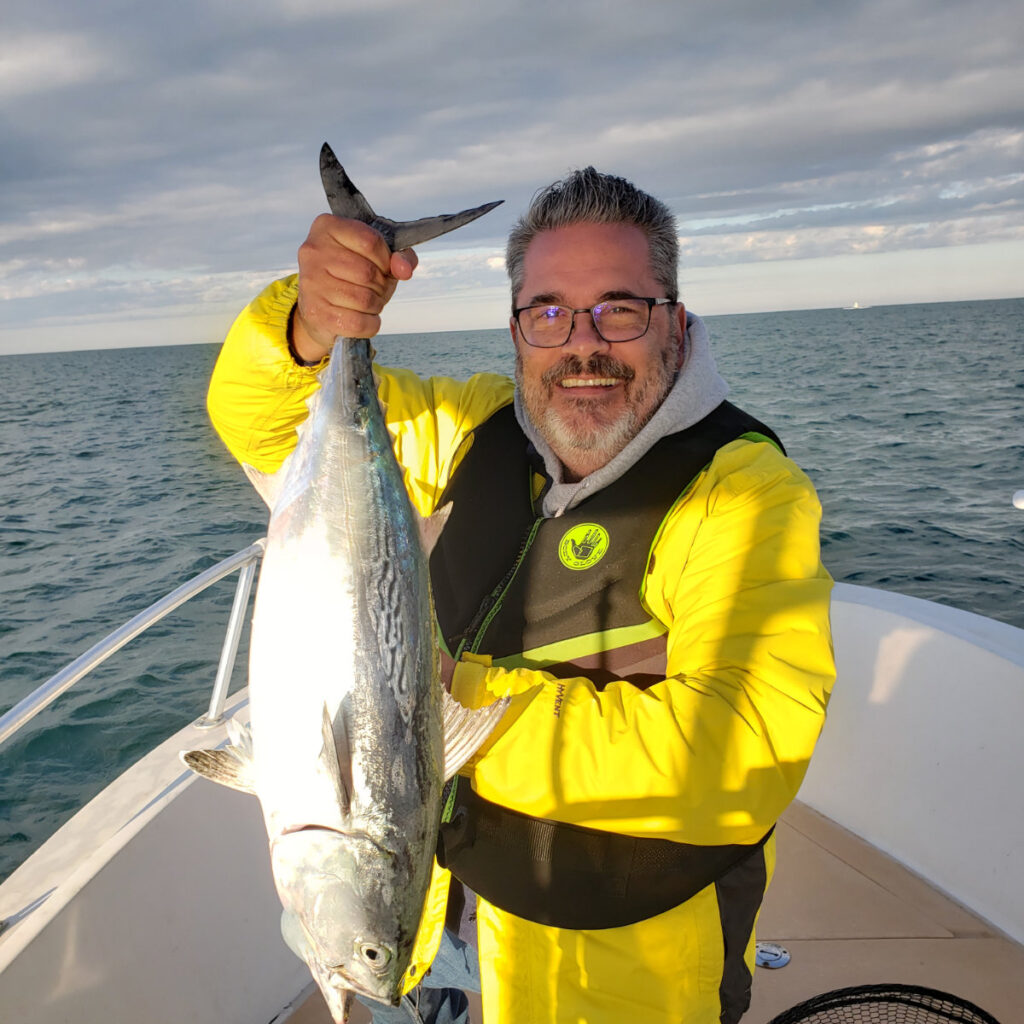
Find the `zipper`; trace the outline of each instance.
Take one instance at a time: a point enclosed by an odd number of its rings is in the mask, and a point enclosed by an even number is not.
[[[472,653],[478,653],[479,647],[491,622],[500,609],[503,597],[517,574],[522,562],[530,548],[541,525],[544,521],[544,517],[537,517],[524,538],[512,565],[503,578],[484,599],[470,624],[464,632],[453,660],[458,661],[464,651],[468,650]]]

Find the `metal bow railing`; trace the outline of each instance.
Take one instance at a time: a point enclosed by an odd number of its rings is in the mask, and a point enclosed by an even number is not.
[[[244,621],[244,615],[258,563],[265,550],[265,539],[261,538],[248,547],[224,559],[179,587],[134,617],[73,661],[0,717],[0,746],[53,701],[126,644],[171,612],[226,576],[240,570],[208,711],[196,724],[205,727],[216,726],[221,720]]]

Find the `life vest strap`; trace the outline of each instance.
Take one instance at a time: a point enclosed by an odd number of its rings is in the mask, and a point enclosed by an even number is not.
[[[753,845],[696,846],[658,838],[641,838],[534,817],[500,806],[477,795],[466,778],[458,780],[452,819],[441,825],[437,854],[439,863],[486,901],[514,915],[544,925],[576,930],[622,927],[660,914],[682,904],[763,848],[773,829]]]

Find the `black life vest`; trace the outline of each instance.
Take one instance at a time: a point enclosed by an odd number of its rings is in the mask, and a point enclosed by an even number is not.
[[[559,677],[586,675],[599,689],[619,678],[643,689],[666,676],[666,627],[652,618],[639,599],[645,577],[653,568],[653,543],[667,514],[719,448],[744,435],[782,445],[771,429],[726,401],[697,424],[660,440],[619,479],[559,517],[544,519],[534,502],[532,479],[542,467],[508,405],[473,431],[471,445],[439,502],[453,502],[450,517],[431,558],[431,577],[439,628],[451,654],[469,651],[490,655],[495,665],[537,667]],[[568,929],[616,927],[654,916],[686,900],[764,845],[704,847],[657,839],[642,839],[525,815],[478,797],[464,778],[449,803],[439,842],[439,862],[488,901],[523,918]]]

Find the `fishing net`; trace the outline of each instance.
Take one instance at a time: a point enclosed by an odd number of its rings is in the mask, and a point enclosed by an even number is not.
[[[851,987],[825,993],[797,1005],[774,1017],[768,1024],[949,1024],[1000,1024],[995,1018],[970,1002],[944,992],[913,986],[894,984],[881,984]]]

